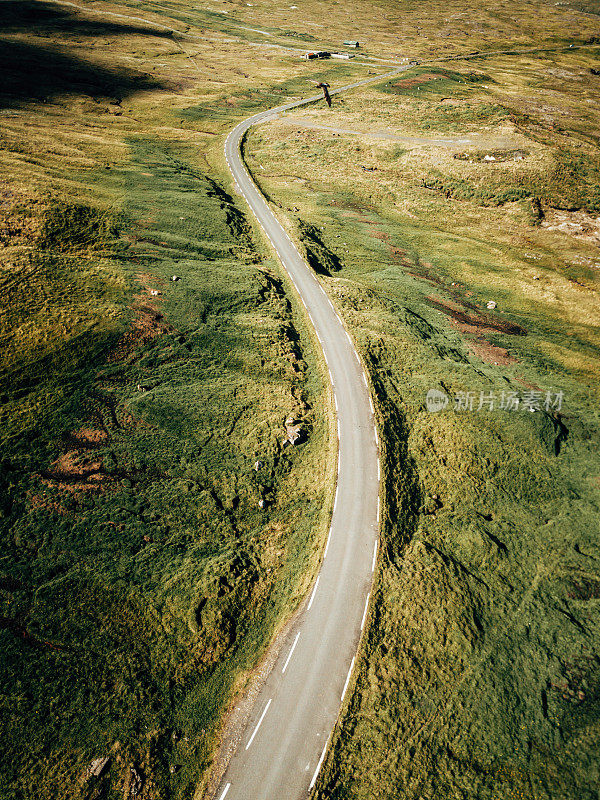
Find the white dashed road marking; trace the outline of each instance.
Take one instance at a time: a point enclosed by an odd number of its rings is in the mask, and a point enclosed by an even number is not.
[[[324,760],[327,748],[327,743],[326,743],[323,750],[319,761],[310,783],[309,788],[309,792],[313,788]]]
[[[220,800],[224,800],[231,786],[231,783],[227,783],[219,799]]]
[[[265,708],[256,726],[252,735],[245,748],[247,751],[252,743],[269,708],[272,702],[272,698],[270,698],[267,703]]]
[[[364,628],[364,627],[368,610],[368,608],[370,597],[370,591],[366,599],[365,604],[364,611],[361,624],[361,632]]]
[[[353,657],[352,660],[346,679],[344,686],[343,692],[342,693],[341,700],[343,701],[346,692],[349,684],[355,660],[355,657]]]
[[[285,672],[287,668],[296,646],[299,638],[300,636],[300,632],[298,632],[296,636],[293,644],[291,648],[282,670],[282,674],[285,674]]]

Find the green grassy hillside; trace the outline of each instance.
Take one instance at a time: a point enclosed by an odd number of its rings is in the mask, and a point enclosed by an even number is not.
[[[21,5],[6,6],[13,50],[1,51],[10,78],[3,87],[2,179],[0,212],[2,311],[2,413],[0,611],[2,722],[0,795],[7,798],[123,797],[141,780],[143,797],[190,797],[210,766],[223,714],[275,633],[294,610],[310,582],[331,508],[329,399],[304,318],[296,313],[275,261],[255,235],[240,203],[231,196],[219,166],[210,166],[194,132],[177,131],[172,105],[192,105],[198,85],[176,75],[189,60],[167,35],[80,17],[50,5],[31,39]],[[125,64],[155,59],[154,46],[166,60],[160,78],[147,78]],[[303,423],[306,441],[294,448],[284,447],[285,421],[290,414]],[[71,71],[90,44],[108,49],[71,79]],[[49,72],[37,82],[20,72],[23,54]],[[92,761],[110,758],[100,775],[93,774]],[[57,63],[45,62],[51,49]]]

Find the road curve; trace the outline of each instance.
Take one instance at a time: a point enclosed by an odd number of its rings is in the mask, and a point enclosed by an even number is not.
[[[245,166],[241,154],[241,140],[248,129],[282,111],[315,101],[319,95],[262,112],[240,123],[229,135],[225,144],[225,157],[238,187],[276,251],[310,317],[328,366],[335,400],[339,441],[337,486],[330,529],[321,567],[308,602],[292,627],[280,655],[257,696],[245,733],[214,796],[218,800],[299,800],[307,797],[315,782],[350,679],[362,628],[365,622],[378,545],[380,472],[377,433],[367,379],[354,345],[342,321],[315,276],[269,208]],[[337,90],[352,88],[390,77],[402,70],[396,70]]]

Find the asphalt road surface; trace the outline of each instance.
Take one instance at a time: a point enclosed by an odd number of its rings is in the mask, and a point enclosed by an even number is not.
[[[328,366],[335,399],[339,441],[337,486],[329,535],[320,571],[307,604],[290,632],[279,657],[257,696],[246,731],[214,796],[217,800],[294,800],[307,797],[316,780],[351,677],[362,628],[365,624],[378,545],[380,472],[377,434],[367,379],[353,343],[338,314],[313,273],[267,205],[248,172],[241,157],[240,144],[245,132],[254,125],[268,120],[277,113],[316,100],[322,94],[255,115],[239,124],[227,138],[224,152],[237,185],[272,244],[306,308],[321,345]],[[381,75],[342,88],[355,88],[386,77]],[[402,69],[394,69],[390,77]]]

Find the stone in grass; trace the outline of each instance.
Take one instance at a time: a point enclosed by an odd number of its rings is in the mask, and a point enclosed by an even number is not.
[[[289,416],[286,420],[285,424],[286,430],[286,436],[283,443],[284,446],[289,444],[293,446],[302,442],[305,437],[305,430],[302,422],[298,421],[293,417]]]
[[[437,494],[427,495],[425,499],[424,505],[420,508],[420,512],[425,515],[434,515],[437,511],[443,507],[443,505],[439,498]]]
[[[487,309],[492,310],[496,308],[497,307],[497,303],[494,301],[488,301],[487,305]]]
[[[172,275],[171,280],[174,282],[176,282],[180,280],[180,277],[176,275]]]
[[[130,797],[135,797],[139,796],[142,790],[144,781],[142,776],[132,765],[130,768],[130,784],[129,793]]]
[[[261,498],[258,504],[259,508],[263,509],[266,507],[266,503],[265,499]]]
[[[104,771],[110,760],[110,755],[105,757],[100,757],[93,760],[87,770],[85,775],[86,779],[92,777],[99,777]]]

